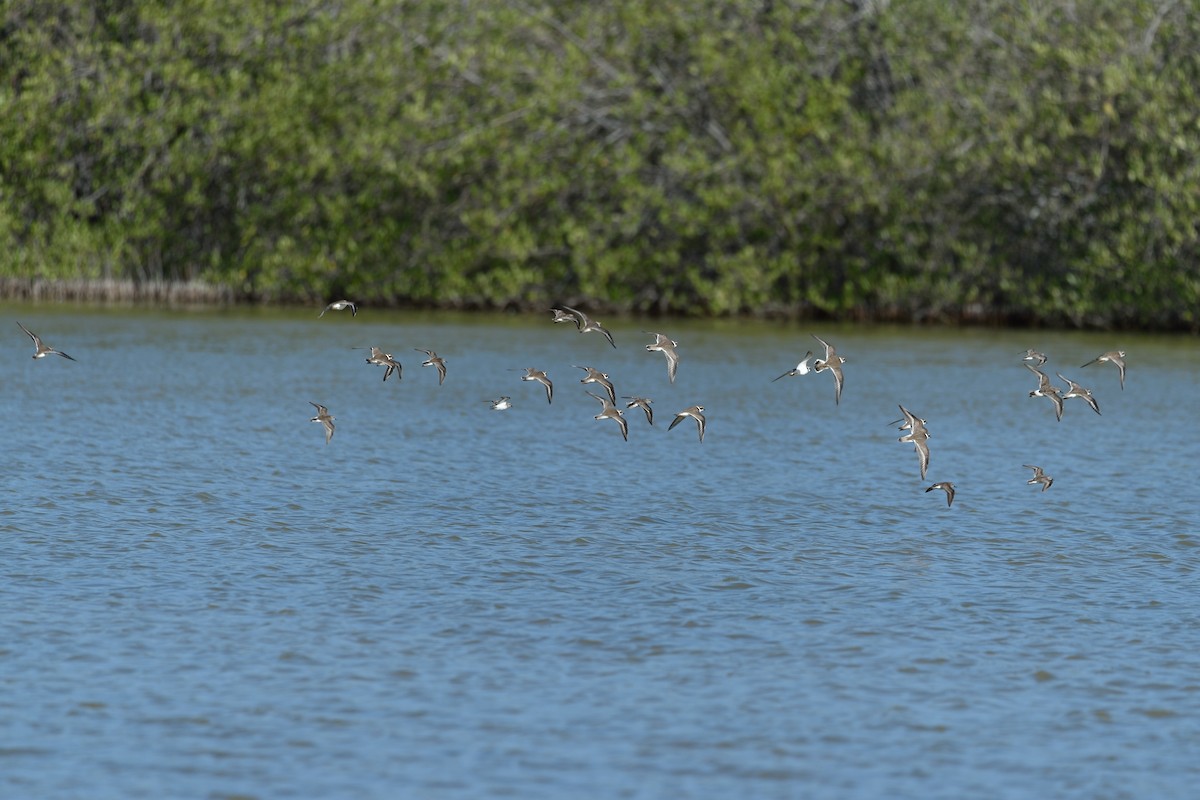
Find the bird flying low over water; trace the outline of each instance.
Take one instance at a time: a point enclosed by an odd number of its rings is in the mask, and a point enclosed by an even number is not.
[[[897,430],[913,429],[914,423],[923,430],[928,420],[917,417],[902,406],[898,405],[903,415],[901,419],[895,420],[887,424],[895,424],[899,422],[903,422]],[[926,430],[925,436],[927,439],[929,435]]]
[[[925,489],[926,494],[936,489],[941,489],[945,491],[947,503],[948,507],[951,506],[955,495],[955,485],[950,482],[938,482]]]
[[[1024,361],[1033,362],[1035,366],[1042,366],[1048,359],[1046,355],[1032,348],[1028,348],[1022,359]]]
[[[1126,355],[1125,351],[1120,350],[1106,352],[1083,365],[1081,368],[1097,363],[1111,363],[1119,369],[1120,386],[1122,391],[1125,377],[1126,365],[1124,359]]]
[[[898,442],[913,443],[918,456],[921,478],[925,479],[930,460],[930,453],[927,441],[931,436],[925,426],[925,420],[920,418],[900,405],[899,407],[903,415],[904,423],[899,429],[909,429],[909,433],[898,438]]]
[[[494,400],[487,400],[483,401],[491,404],[491,409],[499,411],[507,410],[512,407],[511,398],[507,396],[502,396]]]
[[[835,380],[835,404],[839,404],[844,382],[842,367],[846,359],[837,355],[834,347],[813,333],[813,337],[825,347],[825,358],[819,358],[814,361],[813,371],[818,373],[827,370],[831,372]]]
[[[648,423],[653,426],[653,411],[651,407],[652,399],[633,396],[623,396],[623,399],[630,401],[626,406],[626,409],[637,407],[641,408],[645,414]]]
[[[317,409],[317,414],[309,421],[314,422],[319,422],[324,426],[326,443],[328,444],[333,435],[335,426],[334,423],[335,417],[329,414],[327,407],[317,403],[309,401],[312,406]]]
[[[393,358],[392,354],[383,352],[380,348],[373,346],[370,348],[371,354],[366,360],[369,364],[387,367],[383,378],[384,382],[394,371],[397,375],[398,381],[402,379],[402,367],[400,363]]]
[[[805,375],[814,370],[808,365],[813,356],[812,352],[808,351],[805,356],[795,367],[773,379],[772,383],[785,377],[789,377],[799,375]]]
[[[439,385],[443,385],[446,375],[446,367],[445,360],[437,355],[433,350],[425,350],[418,348],[414,348],[415,351],[425,353],[427,357],[425,361],[421,364],[422,367],[429,366],[435,366],[439,377]]]
[[[1057,376],[1069,384],[1068,390],[1062,394],[1063,400],[1068,399],[1077,398],[1085,400],[1098,415],[1101,413],[1098,407],[1098,403],[1092,394],[1091,391],[1072,380],[1064,376],[1060,373],[1056,373]]]
[[[597,321],[592,319],[582,312],[576,309],[564,305],[553,309],[555,316],[552,321],[556,323],[574,321],[579,333],[597,332],[602,334],[615,349],[615,343],[610,332]]]
[[[655,337],[655,341],[645,346],[646,350],[650,352],[659,351],[666,357],[669,381],[674,384],[680,358],[676,350],[678,343],[662,334],[645,331],[644,332]]]
[[[579,369],[585,370],[587,374],[579,381],[584,384],[595,383],[604,388],[608,394],[611,403],[615,404],[616,397],[613,385],[610,381],[607,373],[603,373],[589,366],[572,365]]]
[[[594,416],[595,420],[613,419],[618,423],[624,440],[628,441],[628,424],[621,411],[607,398],[593,393],[589,391],[588,394],[602,403],[602,409],[600,413]]]
[[[1038,483],[1042,484],[1042,492],[1046,491],[1052,484],[1055,479],[1045,474],[1043,468],[1039,466],[1025,464],[1024,467],[1034,471],[1033,477],[1026,484],[1033,484]]]
[[[352,312],[352,316],[356,316],[357,312],[357,308],[354,303],[346,300],[339,300],[330,303],[320,312],[319,317],[323,317],[326,312],[330,310],[340,311],[349,308]]]
[[[677,413],[674,419],[667,429],[671,430],[683,420],[690,417],[696,421],[698,427],[699,441],[703,443],[706,427],[706,419],[703,413],[704,407],[700,405],[695,405]]]
[[[525,381],[535,381],[541,383],[545,388],[548,403],[552,403],[553,391],[553,384],[545,371],[532,368],[524,368],[525,373],[520,380]]]
[[[48,355],[58,355],[69,360],[75,361],[77,360],[64,352],[55,349],[44,343],[41,338],[17,321],[18,326],[30,337],[35,347],[35,354],[31,357],[34,359],[41,359]]]
[[[1025,367],[1038,376],[1039,382],[1039,387],[1029,393],[1029,397],[1046,397],[1054,404],[1056,416],[1056,420],[1061,421],[1063,410],[1063,400],[1059,388],[1054,386],[1046,374],[1034,367],[1026,363]]]

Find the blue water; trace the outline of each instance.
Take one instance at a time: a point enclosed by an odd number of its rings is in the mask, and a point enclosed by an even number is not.
[[[1200,344],[1192,337],[605,319],[619,347],[543,318],[381,314],[132,312],[8,306],[1,309],[7,476],[0,518],[0,796],[45,798],[512,797],[878,798],[1191,797],[1200,783],[1200,499],[1195,464],[1200,448]],[[1097,395],[1103,416],[1070,399],[1060,423],[1019,357],[1030,346]],[[580,383],[584,364],[609,372],[619,393],[653,397],[655,426],[632,409],[627,443]],[[832,341],[847,360],[841,405],[826,374],[771,380],[818,346],[810,332]],[[922,481],[912,446],[896,442],[900,402],[929,421],[931,468]],[[643,328],[680,341],[679,379],[672,385]],[[16,319],[77,359],[37,360]],[[703,445],[690,419],[667,432],[674,411],[701,403],[709,424]],[[376,344],[405,364],[401,382],[363,361]],[[1129,352],[1126,388],[1110,365],[1078,366],[1115,347]],[[450,369],[443,387],[412,347],[438,350]],[[519,377],[530,365],[550,371],[556,399]],[[308,401],[327,404],[338,426],[329,446]],[[1032,462],[1056,479],[1048,492],[1026,484]],[[954,505],[924,487],[943,479],[957,483]],[[514,409],[495,413],[486,400],[510,394]]]

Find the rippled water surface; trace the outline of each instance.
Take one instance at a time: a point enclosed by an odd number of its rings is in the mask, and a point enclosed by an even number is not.
[[[611,325],[618,347],[542,317],[283,313],[108,312],[5,306],[1,318],[7,473],[0,523],[0,796],[45,798],[830,797],[1191,797],[1200,783],[1200,488],[1200,349],[1193,337],[654,321]],[[1096,394],[1103,416],[1070,399],[1060,423],[1019,357],[1031,345]],[[627,443],[586,392],[578,364],[609,372],[620,394],[652,397],[656,425],[631,410]],[[841,405],[827,373],[771,380],[818,346],[809,333],[820,333],[847,358]],[[896,442],[900,402],[929,421],[932,464],[923,482],[912,446]],[[643,326],[678,339],[682,361],[673,386]],[[77,359],[37,360],[16,319]],[[363,362],[370,344],[394,353],[404,366],[402,382]],[[709,425],[702,444],[690,419],[667,432],[675,410],[703,404]],[[1111,365],[1078,366],[1116,347],[1129,353],[1125,390]],[[551,406],[539,385],[520,381],[523,367],[547,369],[557,389]],[[413,347],[437,350],[450,373],[440,387]],[[327,404],[338,426],[328,447],[308,401]],[[1040,493],[1022,464],[1041,464],[1056,482]],[[955,504],[923,488],[942,479],[957,483]],[[511,395],[511,411],[492,412],[486,399]]]

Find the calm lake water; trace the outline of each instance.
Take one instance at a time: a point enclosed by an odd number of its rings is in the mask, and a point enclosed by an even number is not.
[[[331,312],[140,312],[0,307],[7,470],[0,524],[0,796],[34,798],[618,798],[1102,798],[1193,797],[1200,780],[1200,400],[1200,343],[1193,337],[722,322],[609,321],[618,347],[542,316],[501,317]],[[1093,389],[1103,416],[1070,399],[1060,423],[1019,357],[1030,346],[1049,354],[1047,366]],[[572,364],[608,371],[619,394],[653,398],[654,427],[634,408],[625,443]],[[771,380],[818,346],[811,332],[831,341],[847,360],[840,406],[828,373]],[[900,402],[929,421],[931,466],[923,482],[912,445],[896,442]],[[660,330],[680,342],[681,365],[674,385],[642,329]],[[78,360],[34,359],[16,319]],[[701,403],[709,420],[703,445],[690,419],[668,432],[674,411]],[[402,382],[363,361],[376,344],[404,363]],[[1078,365],[1118,347],[1129,354],[1124,391],[1112,365]],[[547,369],[557,389],[551,406],[539,385],[520,381],[523,367]],[[327,404],[338,426],[328,447],[308,401]],[[435,349],[450,370],[443,387],[413,348]],[[1022,464],[1041,464],[1056,482],[1041,493]],[[953,507],[925,486],[945,479],[958,485]],[[492,412],[486,399],[511,395],[512,410]]]

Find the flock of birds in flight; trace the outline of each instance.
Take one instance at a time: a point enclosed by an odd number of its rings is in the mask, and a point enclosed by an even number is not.
[[[1029,397],[1046,397],[1053,403],[1057,422],[1062,420],[1065,399],[1077,398],[1084,400],[1097,415],[1101,414],[1098,403],[1090,390],[1058,372],[1055,374],[1069,386],[1064,390],[1055,385],[1040,368],[1049,358],[1044,354],[1030,347],[1022,357],[1025,365],[1038,379],[1038,387],[1029,392]],[[924,480],[929,463],[928,432],[925,427],[926,420],[918,418],[901,405],[904,423],[899,429],[909,429],[910,433],[899,438],[900,442],[913,442],[919,458],[922,479]],[[1120,385],[1123,391],[1125,375],[1125,351],[1116,350],[1105,352],[1080,367],[1084,368],[1099,363],[1111,363],[1118,368]],[[1046,474],[1040,465],[1024,464],[1034,472],[1027,484],[1040,484],[1042,493],[1054,483],[1054,478]],[[955,485],[951,482],[938,482],[926,488],[926,493],[940,488],[945,492],[948,506],[952,504],[955,494]]]
[[[586,372],[580,383],[593,384],[605,390],[605,395],[585,392],[602,404],[601,411],[593,418],[599,421],[610,419],[617,423],[624,440],[628,442],[628,422],[624,416],[625,409],[640,408],[650,426],[654,424],[653,400],[639,396],[623,396],[624,409],[618,407],[615,388],[608,375],[589,366],[572,365]],[[553,323],[574,323],[579,333],[600,333],[613,348],[617,347],[610,331],[581,311],[567,306],[553,308]],[[679,360],[677,351],[678,343],[662,334],[652,333],[656,340],[645,347],[647,351],[663,353],[666,359],[668,377],[671,383],[675,381]],[[392,355],[373,345],[366,363],[385,367],[384,382],[395,371],[398,381],[401,376],[401,365]],[[677,413],[668,428],[673,430],[682,420],[693,419],[697,425],[699,440],[703,442],[707,423],[702,405],[693,405]],[[553,404],[554,384],[545,370],[530,367],[523,369],[522,381],[539,383],[543,387],[548,404]],[[309,400],[318,413],[309,421],[322,423],[325,431],[327,445],[333,436],[335,418],[324,405]],[[446,376],[446,361],[433,351],[413,348],[427,356],[421,366],[434,366],[438,373],[440,386]],[[322,317],[328,311],[350,310],[353,317],[357,315],[357,305],[350,301],[338,300],[327,305],[318,316]],[[487,401],[494,411],[505,411],[513,407],[511,395]],[[840,361],[830,368],[836,368],[838,376],[838,393],[840,398],[841,376]],[[826,368],[822,362],[818,362],[817,370]],[[827,346],[830,355],[834,351]]]
[[[604,390],[605,395],[585,392],[601,403],[601,411],[593,418],[598,421],[611,420],[618,424],[624,441],[628,441],[628,423],[623,412],[635,408],[641,409],[650,425],[654,424],[652,400],[642,396],[623,396],[624,410],[618,406],[616,391],[608,375],[589,366],[572,365],[586,372],[580,383],[594,384]],[[1090,390],[1057,371],[1057,376],[1067,384],[1066,390],[1056,386],[1041,368],[1049,360],[1045,354],[1031,348],[1022,356],[1026,367],[1037,377],[1038,387],[1029,392],[1029,397],[1045,397],[1052,402],[1057,420],[1061,421],[1065,399],[1082,399],[1097,414],[1101,413],[1096,399]],[[831,344],[813,334],[814,338],[824,347],[824,357],[816,357],[811,350],[795,366],[771,381],[829,371],[835,382],[835,404],[840,404],[844,381],[843,365],[846,361]],[[915,445],[922,482],[926,479],[930,459],[928,422],[900,404],[902,417],[889,424],[901,423],[897,430],[906,431],[897,441]],[[612,334],[598,322],[579,310],[563,305],[552,309],[554,323],[573,323],[579,333],[599,333],[615,348]],[[644,346],[647,352],[661,352],[665,357],[669,382],[675,383],[680,358],[678,352],[679,343],[660,333],[645,332],[655,340]],[[366,363],[385,367],[384,382],[394,373],[401,380],[402,366],[392,355],[372,345]],[[693,405],[676,413],[667,430],[674,429],[682,420],[693,419],[697,426],[699,441],[703,444],[706,428],[703,405]],[[1124,350],[1104,352],[1080,368],[1100,363],[1110,363],[1118,369],[1121,390],[1124,386],[1126,367]],[[75,362],[74,357],[52,347],[18,321],[18,325],[31,339],[35,348],[34,359],[56,355]],[[554,386],[546,371],[531,367],[523,369],[521,380],[542,384],[548,404],[553,402]],[[336,419],[324,404],[308,401],[317,411],[310,421],[320,423],[324,427],[326,445],[333,438]],[[447,373],[446,362],[435,351],[413,348],[427,356],[421,365],[436,368],[440,386],[444,383]],[[1027,484],[1040,484],[1043,493],[1055,482],[1039,465],[1022,465],[1034,472]],[[939,489],[945,492],[948,507],[952,505],[955,495],[955,483],[941,480],[925,489],[926,493]],[[349,309],[353,316],[357,316],[357,304],[346,300],[339,300],[328,304],[318,316],[323,317],[326,312]],[[503,411],[513,408],[510,395],[487,401],[493,410]]]

